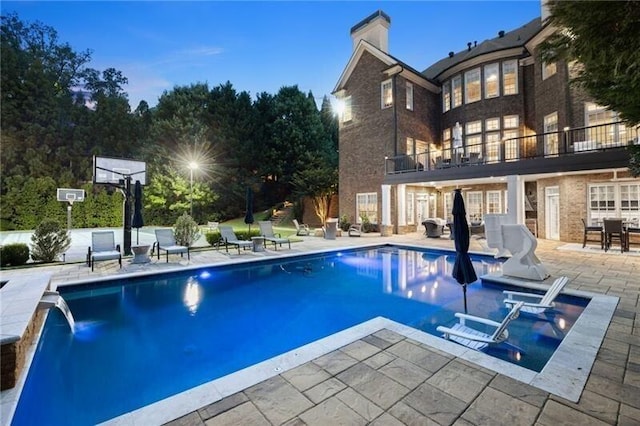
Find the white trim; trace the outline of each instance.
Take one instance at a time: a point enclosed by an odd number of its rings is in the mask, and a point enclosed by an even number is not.
[[[461,62],[437,75],[436,78],[442,81],[447,79],[451,76],[460,72],[485,63],[486,62],[494,61],[498,60],[515,59],[515,57],[520,56],[523,52],[523,48],[519,47],[509,49],[491,53],[480,55],[466,61]]]
[[[358,45],[358,46],[354,51],[340,77],[332,93],[334,94],[343,89],[344,85],[351,75],[364,52],[366,51],[370,53],[375,57],[388,66],[396,65],[398,62],[365,40],[361,40]]]

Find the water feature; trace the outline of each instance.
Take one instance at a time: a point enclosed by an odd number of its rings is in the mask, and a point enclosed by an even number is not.
[[[68,305],[62,296],[56,291],[45,291],[38,305],[38,309],[48,309],[55,308],[59,309],[65,318],[69,326],[72,333],[75,333],[75,321],[72,313]]]

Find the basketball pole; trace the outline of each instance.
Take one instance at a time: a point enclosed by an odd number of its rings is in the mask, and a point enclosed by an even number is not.
[[[72,221],[72,208],[73,202],[69,201],[68,203],[67,210],[67,230],[71,231]]]

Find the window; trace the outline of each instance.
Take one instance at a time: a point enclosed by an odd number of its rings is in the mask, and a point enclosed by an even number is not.
[[[589,224],[594,225],[605,218],[614,217],[619,217],[625,220],[639,223],[640,219],[640,184],[634,183],[603,183],[589,185],[588,206],[588,211]]]
[[[480,68],[476,69],[472,70],[465,73],[465,103],[470,103],[478,101],[481,99]]]
[[[415,109],[414,108],[413,104],[414,100],[414,88],[412,83],[408,82],[406,84],[406,109],[411,110]]]
[[[513,161],[519,158],[519,139],[515,139],[519,137],[519,119],[518,115],[503,116],[503,137],[505,148],[505,161]]]
[[[500,214],[503,212],[501,200],[501,191],[487,191],[486,195],[487,209],[487,213],[492,214]]]
[[[352,120],[352,100],[351,96],[349,96],[344,98],[343,102],[343,106],[342,121],[344,123],[348,122]]]
[[[443,198],[444,206],[444,216],[445,220],[450,221],[454,220],[453,219],[452,212],[452,202],[453,198],[451,192],[446,192],[444,195],[444,200]]]
[[[485,98],[491,98],[498,97],[500,93],[499,90],[499,66],[496,62],[495,64],[489,64],[484,67],[484,80]]]
[[[467,214],[470,222],[480,222],[483,216],[482,211],[483,213],[483,194],[480,190],[476,192],[467,192],[465,196],[465,203],[467,207]]]
[[[356,194],[356,209],[357,223],[361,223],[363,217],[367,217],[371,223],[377,223],[377,193],[373,192],[374,193],[360,193]]]
[[[618,146],[626,143],[628,138],[626,128],[622,123],[617,123],[620,119],[617,112],[609,110],[595,103],[587,102],[585,105],[585,122],[587,127],[592,126],[599,126],[588,130],[588,139],[592,141],[598,142],[604,147]]]
[[[500,118],[492,118],[485,120],[485,130],[488,131],[492,131],[499,130],[500,128]]]
[[[502,63],[503,79],[503,91],[504,95],[512,95],[518,93],[518,79],[517,60],[513,60],[511,61],[507,61]]]
[[[457,76],[452,79],[453,101],[452,109],[459,106],[462,105],[462,81],[461,76]]]
[[[465,137],[466,147],[466,155],[472,152],[476,153],[481,154],[482,150],[482,138],[480,133],[482,132],[482,120],[477,121],[469,122],[465,124],[465,131],[466,139]]]
[[[411,225],[415,223],[415,215],[414,200],[415,194],[412,192],[406,194],[406,224]]]
[[[451,157],[451,130],[447,128],[443,132],[443,147],[442,145],[443,153],[443,159],[450,159]]]
[[[557,67],[556,62],[546,63],[548,62],[542,62],[542,79],[544,80],[557,73]]]
[[[381,83],[381,109],[387,108],[393,105],[393,91],[392,80],[390,79]]]
[[[486,133],[486,162],[500,162],[500,133],[496,132]]]
[[[450,84],[451,84],[448,80],[443,86],[443,111],[446,112],[450,110],[451,108],[451,89]]]
[[[545,116],[544,119],[544,150],[545,156],[558,156],[558,119],[557,112],[553,113]]]

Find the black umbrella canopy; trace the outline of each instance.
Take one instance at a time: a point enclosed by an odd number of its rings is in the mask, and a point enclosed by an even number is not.
[[[466,285],[474,282],[478,279],[471,260],[468,254],[470,240],[469,229],[466,217],[466,211],[460,189],[456,189],[454,197],[452,214],[453,218],[453,230],[456,253],[456,259],[453,268],[452,275],[459,284],[463,285],[464,301],[465,312],[467,311],[466,300]]]
[[[144,227],[144,222],[142,214],[142,186],[139,180],[136,180],[134,188],[134,195],[135,199],[134,206],[134,210],[132,222],[132,227],[137,229],[137,233],[136,244],[139,244],[139,228]]]
[[[249,224],[249,234],[250,232],[251,226],[254,222],[253,211],[253,193],[250,187],[247,187],[246,198],[246,214],[244,220],[245,224]]]

